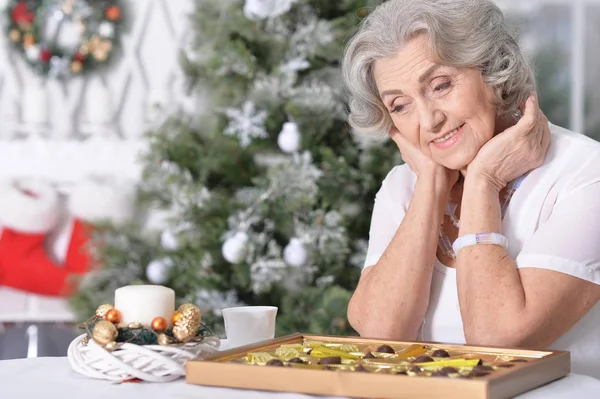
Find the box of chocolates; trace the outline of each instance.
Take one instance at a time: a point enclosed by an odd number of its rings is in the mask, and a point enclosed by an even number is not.
[[[186,367],[186,381],[190,384],[259,390],[364,398],[412,399],[435,398],[485,399],[510,398],[565,376],[570,373],[570,354],[564,351],[516,349],[417,342],[401,342],[359,338],[302,334],[298,333],[208,355],[188,361]]]

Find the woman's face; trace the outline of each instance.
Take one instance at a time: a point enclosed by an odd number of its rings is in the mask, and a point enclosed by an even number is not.
[[[420,35],[407,43],[394,57],[378,60],[374,66],[374,75],[381,99],[390,113],[394,125],[390,135],[397,131],[430,158],[441,165],[454,170],[464,170],[477,154],[480,149],[495,133],[497,109],[493,101],[493,90],[484,83],[478,69],[459,69],[437,64],[428,53],[428,39],[426,35]]]

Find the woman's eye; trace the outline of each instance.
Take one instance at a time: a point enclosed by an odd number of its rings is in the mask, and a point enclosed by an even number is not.
[[[393,113],[400,112],[404,109],[404,105],[396,105],[398,106],[394,106],[391,111]]]
[[[446,83],[441,84],[435,87],[434,91],[441,91],[446,89],[450,87],[450,82],[446,82]]]

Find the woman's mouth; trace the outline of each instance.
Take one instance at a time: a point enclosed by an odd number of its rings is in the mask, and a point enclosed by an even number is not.
[[[432,141],[432,143],[436,148],[445,149],[451,147],[455,143],[456,143],[462,134],[463,133],[465,124],[464,124],[448,133],[442,137]]]

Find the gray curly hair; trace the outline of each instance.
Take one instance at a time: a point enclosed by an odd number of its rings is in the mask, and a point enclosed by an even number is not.
[[[449,66],[477,68],[481,71],[484,82],[494,88],[499,114],[511,114],[516,112],[519,104],[535,89],[535,80],[533,72],[518,44],[516,36],[509,28],[500,9],[490,0],[390,0],[378,6],[362,23],[357,33],[353,36],[346,47],[342,61],[342,73],[349,100],[349,122],[354,131],[376,138],[385,138],[393,124],[390,115],[380,98],[373,74],[374,61],[395,55],[404,43],[421,34],[428,34],[431,53],[442,63]]]

